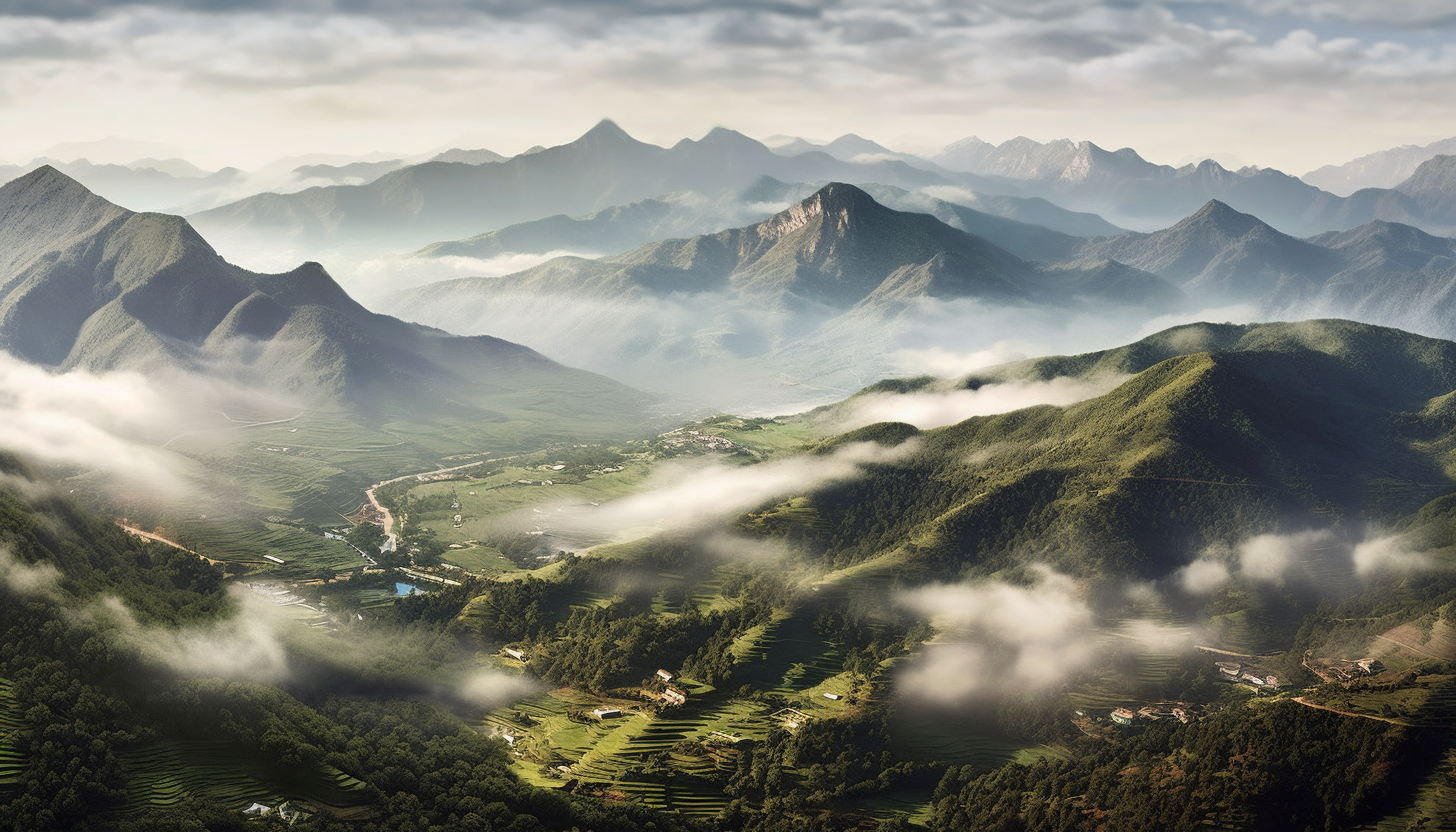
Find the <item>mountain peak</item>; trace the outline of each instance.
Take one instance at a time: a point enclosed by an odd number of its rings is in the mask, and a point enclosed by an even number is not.
[[[868,206],[880,207],[878,203],[865,191],[851,184],[836,182],[830,182],[805,200],[805,204],[813,203],[823,212],[827,213],[850,210],[861,210]]]
[[[1211,226],[1233,236],[1240,236],[1253,228],[1266,225],[1255,216],[1243,213],[1216,199],[1211,199],[1196,212],[1177,224],[1173,228],[1186,227]]]
[[[30,172],[11,181],[0,188],[0,206],[22,200],[43,199],[47,200],[62,196],[70,198],[89,198],[105,201],[76,180],[49,164],[43,164]]]
[[[832,220],[837,228],[844,229],[868,211],[883,208],[869,194],[857,187],[845,183],[831,182],[798,203],[760,223],[757,227],[760,237],[771,240],[778,240],[819,219]]]
[[[578,141],[590,140],[599,142],[604,141],[636,141],[612,119],[604,118],[579,138]]]
[[[694,147],[711,148],[724,148],[741,147],[753,150],[769,150],[762,143],[740,132],[719,126],[712,129],[700,139],[695,142],[689,139],[682,139],[675,145],[675,149]]]
[[[0,274],[8,273],[34,258],[119,217],[130,215],[128,211],[95,194],[78,182],[50,165],[44,165],[0,187]]]

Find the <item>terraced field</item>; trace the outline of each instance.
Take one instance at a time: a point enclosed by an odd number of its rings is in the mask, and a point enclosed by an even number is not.
[[[254,802],[272,806],[287,800],[309,807],[346,815],[364,805],[368,798],[364,784],[351,776],[329,766],[307,771],[283,771],[271,769],[259,760],[251,759],[236,746],[220,743],[189,741],[168,741],[154,744],[127,755],[123,762],[131,783],[130,809],[175,805],[190,796],[209,798],[241,809]]]
[[[11,684],[8,680],[0,679],[0,791],[19,781],[25,766],[25,757],[18,745],[18,734],[22,727],[22,715],[18,705],[13,698]]]
[[[1149,704],[1150,700],[1140,699],[1140,692],[1147,691],[1178,669],[1183,652],[1176,647],[1160,650],[1147,649],[1123,650],[1131,645],[1110,634],[1107,639],[1109,654],[1115,654],[1116,660],[1107,662],[1102,670],[1086,678],[1068,694],[1069,703],[1075,707],[1093,710],[1110,710],[1124,706]],[[1179,629],[1166,624],[1170,636],[1188,637],[1191,631],[1187,627]],[[1183,639],[1169,638],[1170,644],[1182,643]],[[1115,630],[1127,622],[1118,622],[1113,626]]]
[[[764,740],[779,723],[773,715],[779,707],[749,700],[728,698],[708,687],[683,678],[691,698],[687,706],[656,715],[630,712],[618,720],[575,722],[567,716],[572,711],[587,712],[603,703],[563,689],[500,709],[486,717],[487,730],[523,737],[515,744],[522,776],[543,785],[562,782],[556,776],[595,785],[599,791],[659,808],[705,817],[717,815],[729,802],[717,781],[733,769],[737,755],[730,738]],[[733,682],[752,681],[812,717],[829,717],[845,709],[852,682],[842,671],[839,650],[817,636],[807,615],[778,620],[754,629],[734,649],[743,664]],[[566,764],[570,771],[548,777],[539,770]],[[533,724],[522,726],[516,714],[525,714]],[[839,694],[838,702],[822,697],[825,692]]]

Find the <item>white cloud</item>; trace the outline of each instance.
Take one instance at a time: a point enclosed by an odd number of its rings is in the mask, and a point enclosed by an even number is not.
[[[1406,573],[1434,569],[1437,564],[1429,555],[1411,550],[1403,539],[1397,536],[1386,536],[1360,542],[1354,546],[1351,556],[1356,573],[1363,577],[1386,572]]]
[[[1413,550],[1405,538],[1395,535],[1370,536],[1360,540],[1350,540],[1328,529],[1313,529],[1289,534],[1274,533],[1251,536],[1233,547],[1213,546],[1175,574],[1175,581],[1182,590],[1194,595],[1209,595],[1231,580],[1244,580],[1257,584],[1289,585],[1294,584],[1318,589],[1323,592],[1340,592],[1347,588],[1351,579],[1367,579],[1383,573],[1405,573],[1443,568],[1430,554]]]
[[[1066,406],[1105,394],[1126,380],[1127,376],[1108,376],[1092,379],[1061,377],[1046,381],[1008,382],[985,385],[976,390],[958,390],[901,394],[872,394],[859,397],[850,402],[850,413],[844,420],[845,428],[885,421],[905,422],[923,430],[956,423],[972,417],[998,414],[1038,405]]]
[[[1230,581],[1231,573],[1227,565],[1218,560],[1207,557],[1201,557],[1179,570],[1178,581],[1184,590],[1195,595],[1208,595]]]
[[[1026,358],[1029,345],[1021,345],[1008,341],[998,341],[985,348],[968,352],[958,352],[941,345],[920,349],[906,349],[898,351],[895,356],[900,372],[907,375],[926,374],[942,377],[957,377],[966,375],[977,370]]]
[[[117,372],[100,375],[77,370],[55,374],[0,352],[0,424],[5,425],[0,445],[42,462],[73,465],[86,470],[96,468],[130,481],[171,490],[179,489],[183,463],[178,458],[154,447],[179,428],[179,409],[155,383],[136,373]]]
[[[237,584],[229,588],[230,598],[237,607],[236,614],[205,625],[191,625],[178,628],[143,623],[118,599],[108,598],[80,614],[83,619],[97,619],[110,625],[124,644],[150,660],[183,675],[277,683],[288,679],[293,669],[285,639],[285,629],[294,624],[279,614],[276,607]]]
[[[0,544],[0,585],[21,596],[32,596],[53,597],[58,588],[61,574],[53,565],[44,562],[33,564],[27,563],[16,557],[8,547]]]
[[[1185,651],[1193,644],[1189,631],[1135,618],[1113,626],[1102,626],[1072,577],[1042,566],[1034,583],[1026,587],[997,581],[967,584],[926,586],[898,594],[896,603],[932,620],[943,635],[921,655],[907,663],[897,676],[897,690],[908,698],[944,705],[957,705],[1014,691],[1033,692],[1053,689],[1127,650],[1164,653]]]
[[[1282,583],[1295,567],[1307,562],[1310,557],[1335,545],[1336,540],[1333,534],[1325,530],[1316,530],[1287,535],[1268,534],[1252,537],[1240,544],[1236,551],[1240,574],[1254,581],[1270,583]]]
[[[469,674],[457,684],[455,692],[457,697],[478,707],[489,708],[520,699],[540,690],[540,685],[522,676],[492,671],[481,670]]]
[[[865,465],[896,461],[912,453],[917,444],[911,440],[890,449],[873,443],[850,443],[828,454],[799,456],[752,465],[731,465],[712,460],[696,460],[658,466],[645,489],[633,495],[600,505],[562,504],[538,510],[535,521],[547,532],[595,538],[621,538],[641,536],[665,529],[691,528],[741,513],[776,498],[800,494],[827,483],[861,476]]]

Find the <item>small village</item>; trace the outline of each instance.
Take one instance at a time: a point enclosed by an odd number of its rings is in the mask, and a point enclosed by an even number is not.
[[[1386,669],[1378,659],[1371,658],[1351,659],[1316,659],[1306,655],[1302,663],[1304,667],[1327,683],[1346,683],[1380,674]]]

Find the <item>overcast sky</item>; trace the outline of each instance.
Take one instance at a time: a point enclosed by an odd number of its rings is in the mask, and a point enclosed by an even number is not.
[[[425,0],[407,4],[382,0],[183,0],[139,4],[98,0],[0,0],[0,160],[19,163],[59,145],[119,136],[135,143],[91,156],[179,155],[206,166],[255,167],[285,154],[419,152],[456,144],[508,152],[569,141],[606,116],[640,139],[666,144],[723,125],[757,137],[787,133],[826,140],[851,131],[898,149],[932,149],[973,134],[997,142],[1013,137],[1089,139],[1109,149],[1130,145],[1155,162],[1175,163],[1206,156],[1298,172],[1400,144],[1423,144],[1456,134],[1456,14],[1445,0],[1227,0],[1223,2],[1104,0],[887,0],[758,0],[735,4],[688,0]]]

